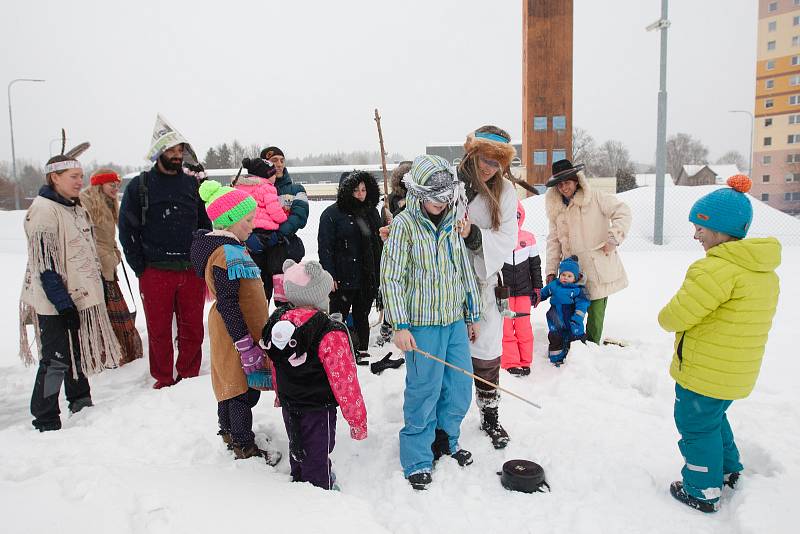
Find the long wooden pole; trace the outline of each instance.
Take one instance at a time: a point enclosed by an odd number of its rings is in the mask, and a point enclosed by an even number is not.
[[[391,223],[393,218],[388,205],[388,174],[386,160],[386,153],[385,151],[381,125],[381,118],[376,107],[374,119],[376,121],[379,139],[383,177],[384,191],[384,203],[383,207],[387,223]]]
[[[412,350],[432,360],[433,360],[459,371],[466,375],[487,385],[493,388],[508,394],[536,408],[541,409],[541,406],[514,393],[496,384],[494,384],[474,374],[469,372],[462,368],[441,359],[431,354],[417,348]]]

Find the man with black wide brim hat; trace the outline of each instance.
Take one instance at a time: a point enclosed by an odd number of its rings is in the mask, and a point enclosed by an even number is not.
[[[552,165],[552,175],[545,184],[548,188],[556,185],[561,182],[568,180],[572,180],[578,182],[577,174],[585,168],[584,164],[573,165],[568,159],[563,159],[554,162]]]
[[[553,176],[546,182],[548,189],[545,195],[545,207],[550,229],[548,236],[545,272],[548,284],[557,275],[559,262],[574,255],[578,257],[582,272],[580,279],[585,284],[591,303],[588,312],[586,332],[590,341],[601,344],[605,310],[608,296],[625,288],[629,283],[617,248],[624,240],[630,228],[631,222],[631,209],[614,194],[593,190],[583,171],[584,164],[573,165],[567,158],[552,163]]]

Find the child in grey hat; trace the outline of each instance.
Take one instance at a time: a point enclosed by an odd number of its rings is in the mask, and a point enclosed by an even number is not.
[[[294,481],[308,482],[324,489],[337,489],[329,457],[335,445],[336,407],[340,406],[343,415],[351,427],[351,437],[359,441],[367,436],[366,409],[358,381],[353,347],[345,325],[328,316],[329,295],[333,288],[333,279],[316,260],[297,263],[290,259],[283,264],[285,294],[288,302],[273,313],[262,331],[262,344],[274,365],[277,391],[289,440],[291,474]]]

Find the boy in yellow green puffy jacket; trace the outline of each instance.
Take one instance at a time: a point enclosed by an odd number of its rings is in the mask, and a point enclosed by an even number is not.
[[[743,468],[726,413],[732,401],[747,397],[755,385],[779,296],[779,281],[775,271],[781,260],[781,244],[774,238],[744,239],[752,221],[752,207],[747,195],[752,183],[747,176],[737,175],[728,179],[729,187],[717,190],[699,199],[690,210],[689,219],[695,226],[695,237],[706,251],[706,257],[691,264],[680,289],[659,314],[659,323],[665,330],[676,332],[675,350],[670,369],[671,376],[676,380],[675,421],[681,437],[678,444],[685,461],[682,471],[683,480],[671,483],[670,492],[679,501],[704,512],[717,511],[723,485],[734,487]]]

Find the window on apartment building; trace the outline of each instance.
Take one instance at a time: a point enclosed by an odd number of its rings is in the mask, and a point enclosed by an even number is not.
[[[787,192],[788,193],[784,193],[784,201],[792,202],[796,202],[800,201],[800,192],[795,192],[791,193]]]
[[[566,159],[566,151],[561,149],[557,150],[553,150],[552,153],[552,161],[555,162],[561,160]]]
[[[789,100],[789,104],[792,105],[800,105],[800,95],[790,95]]]
[[[766,174],[767,175],[762,175],[762,181],[763,183],[767,183],[770,182],[770,175]]]
[[[795,192],[791,193],[791,199],[793,202],[800,201],[800,192]]]
[[[789,134],[787,137],[787,143],[790,144],[795,144],[800,143],[800,134]]]
[[[778,3],[779,2],[772,2],[768,4],[768,12],[772,13],[773,12],[777,11]]]
[[[791,86],[795,86],[800,85],[800,75],[795,75],[790,77],[790,84]]]
[[[800,6],[800,0],[794,0],[794,5],[796,6]]]
[[[774,60],[768,60],[765,65],[765,69],[768,70],[772,70],[775,68],[775,64]]]
[[[787,192],[788,193],[784,193],[784,201],[791,201],[791,193]]]
[[[800,16],[794,16],[793,19],[793,26],[797,26],[800,25]]]
[[[553,130],[565,130],[566,128],[566,117],[564,116],[554,116],[552,120],[553,124]]]
[[[533,123],[533,129],[536,131],[540,131],[547,130],[547,116],[535,116]]]
[[[800,163],[800,153],[797,153],[793,154],[787,154],[786,159],[786,163]]]
[[[772,160],[772,156],[770,155],[766,155],[762,156],[762,164],[765,165],[770,165]]]
[[[792,115],[789,115],[788,119],[788,123],[791,125],[796,124],[800,124],[800,115],[796,114]]]
[[[765,88],[768,89],[773,89],[774,87],[774,79],[768,79],[766,80],[765,81]]]
[[[774,51],[776,48],[776,41],[772,40],[774,41],[768,41],[767,46],[767,50],[770,51]],[[793,40],[792,42],[794,47],[795,45],[795,39],[793,36]]]
[[[772,142],[772,141],[771,137],[764,137],[763,140],[763,145],[766,146],[771,146]]]
[[[773,119],[771,118],[765,118],[764,121],[764,126],[767,127],[771,126],[773,123]]]
[[[761,196],[761,200],[766,202],[767,201],[769,200],[769,194],[767,193],[762,193]]]
[[[533,152],[533,161],[534,165],[547,165],[547,150],[538,150]]]
[[[766,99],[764,102],[764,107],[767,108],[771,108],[774,106],[774,102],[773,99]]]
[[[796,55],[791,57],[791,65],[794,66],[800,65],[800,56],[799,56]]]
[[[770,21],[768,24],[768,32],[772,32],[776,31],[776,25],[777,25],[776,21]]]
[[[795,47],[800,46],[800,36],[793,36],[792,39],[792,46]]]
[[[800,173],[787,173],[785,176],[785,180],[787,183],[796,182],[800,182]]]

